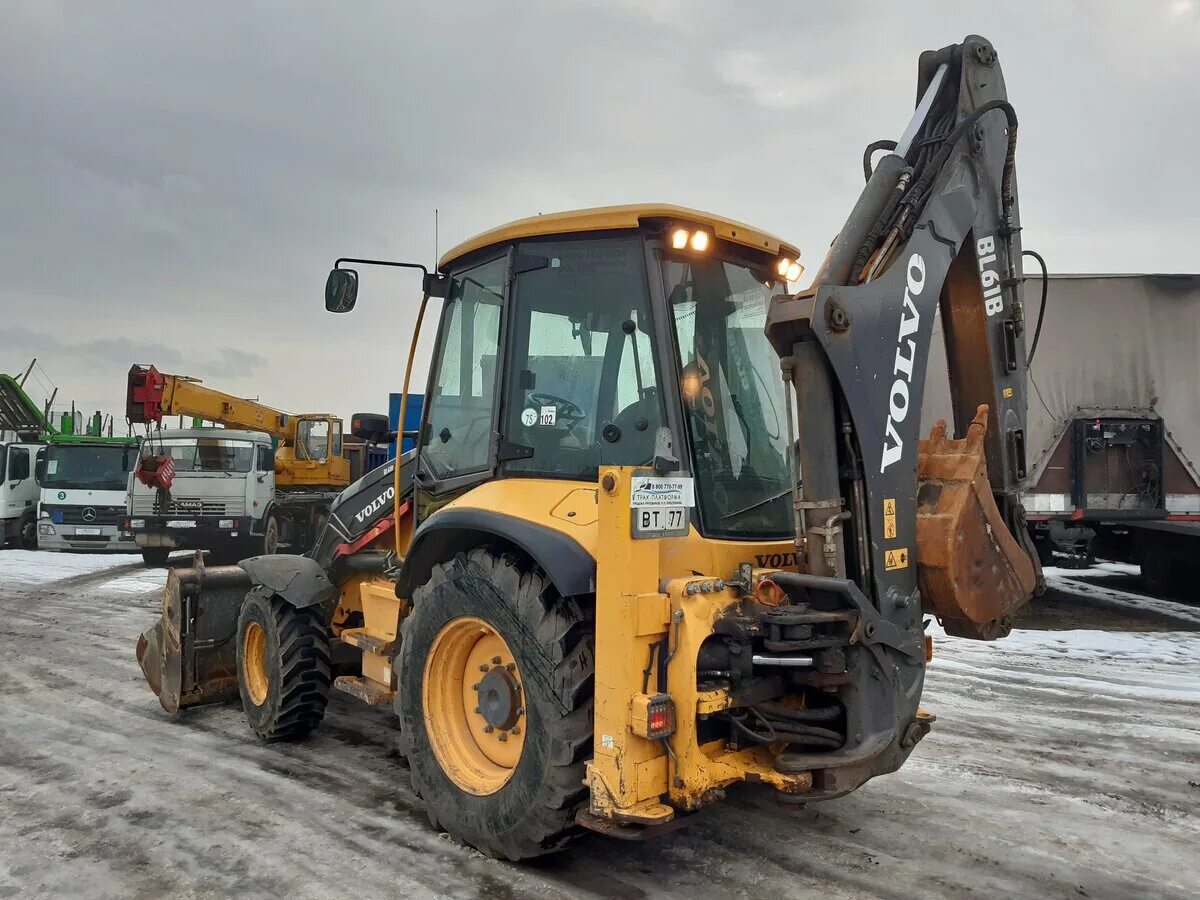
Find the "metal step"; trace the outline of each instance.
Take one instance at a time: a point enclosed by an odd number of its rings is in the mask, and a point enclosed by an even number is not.
[[[334,688],[345,692],[370,705],[386,705],[392,703],[396,692],[376,682],[361,676],[340,676],[333,681]]]

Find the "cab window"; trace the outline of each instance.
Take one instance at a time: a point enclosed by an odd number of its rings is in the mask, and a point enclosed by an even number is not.
[[[512,378],[509,383],[504,429],[508,442],[525,448],[525,456],[508,462],[507,471],[558,477],[595,479],[600,464],[641,465],[652,460],[656,431],[662,420],[652,345],[642,244],[639,240],[624,238],[534,242],[522,245],[514,299]]]
[[[274,472],[274,451],[271,446],[263,445],[258,445],[256,452],[256,469],[260,472]]]

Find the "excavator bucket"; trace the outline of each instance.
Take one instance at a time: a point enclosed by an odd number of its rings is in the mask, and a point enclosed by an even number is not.
[[[169,571],[160,620],[139,637],[136,655],[147,682],[159,699],[164,710],[173,714],[183,707],[224,701],[238,696],[236,633],[242,602],[252,583],[245,572],[237,566],[205,567],[199,552],[192,568]]]
[[[964,439],[947,438],[945,421],[937,421],[928,440],[921,440],[918,461],[917,555],[919,584],[924,611],[937,616],[948,634],[983,640],[1003,638],[1011,629],[1011,616],[1029,601],[1038,583],[1034,563],[1017,542],[997,506],[987,474],[984,450],[988,408],[980,405]]]

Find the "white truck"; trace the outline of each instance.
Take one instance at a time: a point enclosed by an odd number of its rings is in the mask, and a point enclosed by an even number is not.
[[[55,435],[38,451],[35,471],[40,490],[37,517],[37,545],[39,549],[56,551],[131,552],[135,549],[121,527],[125,511],[130,477],[138,459],[137,440],[130,438],[107,438],[88,435]]]
[[[0,546],[11,545],[27,549],[37,549],[36,519],[39,490],[34,474],[34,465],[38,452],[45,446],[40,443],[14,441],[10,442],[0,442]]]
[[[209,550],[218,558],[234,559],[274,552],[279,541],[282,512],[276,500],[274,452],[271,438],[266,433],[247,430],[205,427],[156,431],[143,445],[143,453],[171,455],[176,473],[164,507],[158,490],[133,477],[130,482],[126,522],[127,532],[148,566],[163,565],[172,550]]]

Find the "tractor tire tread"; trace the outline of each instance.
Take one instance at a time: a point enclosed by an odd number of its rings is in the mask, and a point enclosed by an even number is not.
[[[583,832],[574,819],[588,798],[583,783],[592,748],[594,656],[590,608],[574,599],[560,597],[543,572],[515,555],[481,548],[462,553],[434,568],[428,581],[413,593],[413,611],[402,624],[402,663],[397,667],[413,682],[423,679],[424,661],[413,635],[423,620],[440,606],[433,595],[450,583],[484,603],[494,625],[502,626],[527,682],[534,679],[543,689],[540,697],[527,690],[527,703],[537,703],[537,727],[544,729],[544,767],[532,778],[521,779],[520,763],[509,781],[496,794],[514,790],[513,809],[519,809],[519,817],[499,823],[463,810],[464,795],[441,771],[424,732],[424,719],[415,699],[397,695],[397,711],[401,713],[402,742],[409,761],[413,792],[424,800],[432,826],[493,857],[520,860],[560,850]]]

